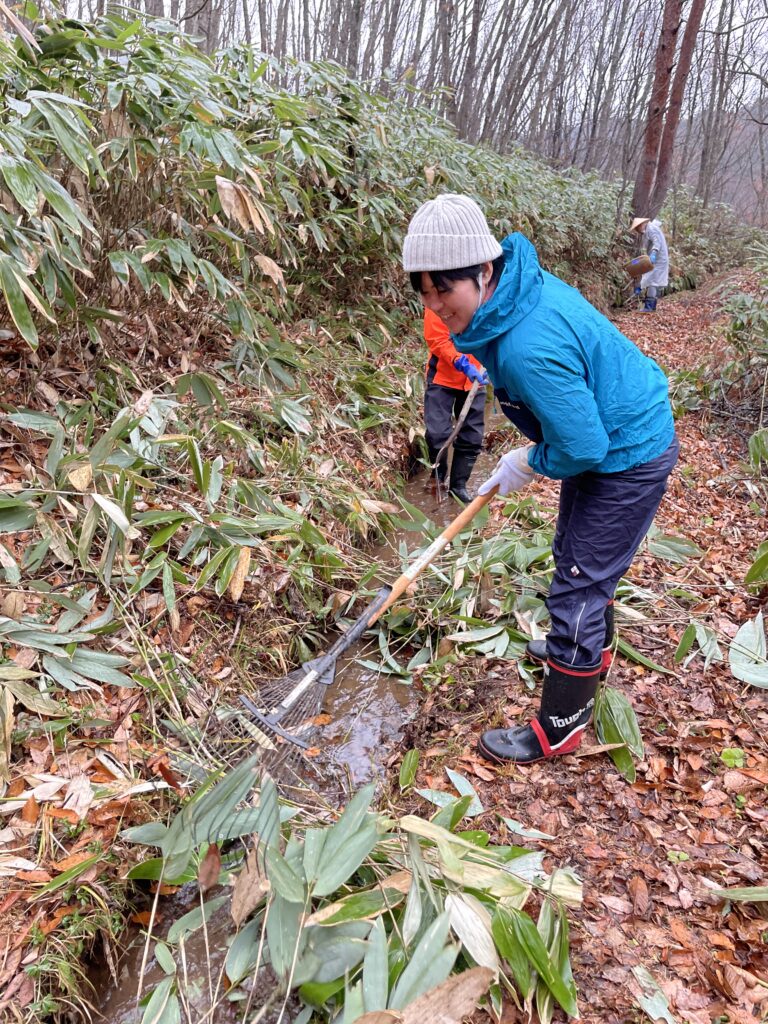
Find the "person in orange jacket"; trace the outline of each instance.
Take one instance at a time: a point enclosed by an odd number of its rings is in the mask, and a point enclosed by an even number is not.
[[[453,457],[450,474],[449,493],[458,500],[467,504],[470,499],[467,489],[468,481],[482,445],[484,431],[485,387],[488,377],[480,363],[472,356],[459,353],[453,343],[448,326],[435,313],[426,308],[423,328],[429,354],[426,366],[426,381],[424,401],[425,428],[430,464],[434,465],[439,452],[451,434],[455,420],[461,412],[468,392],[476,379],[482,384],[453,443]],[[441,457],[436,472],[438,481],[443,485],[448,474],[447,450]]]

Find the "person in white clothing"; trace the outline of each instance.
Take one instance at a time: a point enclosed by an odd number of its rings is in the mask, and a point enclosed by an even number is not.
[[[669,257],[667,243],[659,221],[654,219],[638,217],[633,220],[630,230],[641,236],[645,250],[653,265],[650,271],[644,274],[635,288],[635,294],[639,295],[645,290],[643,312],[655,312],[660,291],[669,285]]]

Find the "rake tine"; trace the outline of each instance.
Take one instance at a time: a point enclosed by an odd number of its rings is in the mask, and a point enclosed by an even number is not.
[[[247,709],[252,717],[258,720],[268,730],[301,748],[305,749],[309,749],[309,744],[297,738],[282,728],[277,721],[273,721],[263,714],[249,698],[241,695],[240,698],[241,702]],[[276,745],[269,740],[268,736],[263,736],[272,750]]]

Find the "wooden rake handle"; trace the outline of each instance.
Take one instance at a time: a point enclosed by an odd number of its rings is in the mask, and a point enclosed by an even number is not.
[[[488,504],[498,491],[498,485],[483,495],[479,495],[462,510],[459,514],[395,582],[386,601],[371,617],[368,622],[369,626],[373,625],[382,614],[392,606],[422,572],[451,541],[459,533],[469,524],[480,510]]]

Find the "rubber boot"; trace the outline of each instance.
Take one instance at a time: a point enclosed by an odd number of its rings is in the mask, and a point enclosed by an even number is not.
[[[643,305],[642,312],[646,313],[651,312],[656,312],[657,304],[657,297],[646,297]]]
[[[467,489],[467,484],[477,458],[477,453],[470,453],[454,449],[451,470],[449,489],[451,496],[463,503],[469,503],[471,499]]]
[[[614,602],[610,601],[606,606],[605,619],[606,635],[602,652],[601,671],[601,681],[607,677],[613,660],[613,646],[615,634],[614,609]],[[546,637],[529,641],[525,649],[525,654],[528,659],[544,666],[547,661]]]
[[[539,715],[527,725],[511,729],[495,729],[483,733],[478,742],[478,750],[486,759],[499,763],[510,762],[526,764],[574,751],[579,745],[585,729],[590,719],[600,678],[600,663],[589,668],[571,669],[550,659],[546,666]]]

